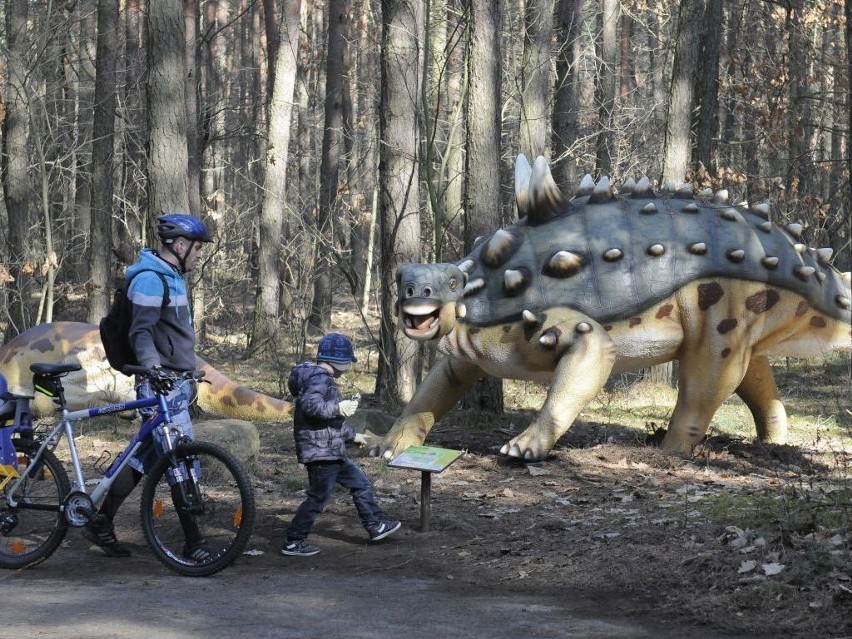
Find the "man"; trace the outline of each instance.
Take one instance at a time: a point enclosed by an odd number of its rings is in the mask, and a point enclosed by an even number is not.
[[[184,275],[195,267],[201,258],[204,244],[213,241],[204,223],[192,216],[184,214],[168,214],[157,218],[157,231],[161,244],[160,252],[144,247],[137,262],[127,268],[126,277],[130,282],[127,293],[132,305],[130,342],[140,366],[152,369],[160,367],[174,371],[183,372],[195,369],[195,336]],[[141,448],[116,478],[93,520],[82,529],[83,536],[97,545],[110,557],[128,557],[131,551],[116,539],[113,520],[122,503],[161,455],[158,441],[150,441]],[[188,409],[192,390],[189,381],[177,384],[167,397],[173,418],[172,426],[191,438],[193,433]],[[184,555],[199,562],[209,559],[210,554],[194,523],[182,520],[187,539]],[[153,392],[147,380],[137,375],[136,386],[138,398],[151,396]],[[168,305],[162,304],[167,297]]]

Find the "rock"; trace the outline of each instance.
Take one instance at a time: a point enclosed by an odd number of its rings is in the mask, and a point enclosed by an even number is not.
[[[258,430],[252,422],[233,419],[197,421],[193,423],[194,434],[196,439],[210,442],[221,446],[236,456],[238,460],[251,469],[257,464],[260,450],[260,440]]]

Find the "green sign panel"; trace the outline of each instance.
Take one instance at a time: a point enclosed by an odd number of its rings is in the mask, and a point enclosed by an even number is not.
[[[462,451],[426,446],[411,446],[387,464],[392,467],[434,472],[441,472],[462,455]]]

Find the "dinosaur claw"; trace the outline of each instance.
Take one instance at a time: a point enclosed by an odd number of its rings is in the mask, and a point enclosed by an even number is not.
[[[509,453],[509,444],[505,444],[500,448],[500,453],[504,455],[508,455]]]

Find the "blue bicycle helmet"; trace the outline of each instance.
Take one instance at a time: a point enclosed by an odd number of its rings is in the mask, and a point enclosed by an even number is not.
[[[166,214],[157,218],[157,234],[164,243],[169,244],[179,237],[185,237],[190,240],[204,242],[213,242],[212,238],[205,224],[199,219],[187,214]]]
[[[352,343],[348,337],[338,333],[328,333],[319,340],[316,359],[319,362],[326,362],[339,371],[343,371],[349,368],[350,364],[357,361],[354,351]]]

